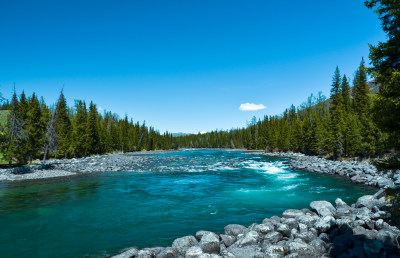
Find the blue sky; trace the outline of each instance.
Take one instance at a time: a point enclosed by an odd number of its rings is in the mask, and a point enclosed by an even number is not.
[[[102,109],[110,110],[122,116],[127,115],[137,121],[143,121],[161,131],[180,132],[195,132],[242,127],[254,116],[258,117],[279,114],[292,104],[298,106],[312,93],[322,92],[328,96],[333,73],[337,64],[343,73],[352,77],[363,56],[368,61],[368,43],[375,44],[386,39],[376,15],[364,6],[362,0],[308,1],[250,1],[195,0],[191,1],[117,1],[86,1],[64,0],[35,1],[1,0],[0,5],[0,92],[10,98],[15,81],[17,91],[35,92],[50,104],[55,102],[62,87],[70,105],[77,99],[92,100]],[[267,108],[256,111],[242,111],[248,107],[246,103],[263,105]]]

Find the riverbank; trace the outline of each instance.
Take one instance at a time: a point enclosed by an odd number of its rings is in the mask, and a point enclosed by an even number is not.
[[[142,151],[143,152],[109,154],[85,157],[81,158],[65,159],[56,159],[48,160],[37,165],[35,165],[5,169],[0,169],[0,181],[15,181],[62,177],[71,176],[82,174],[101,172],[136,171],[140,171],[144,164],[151,161],[151,154],[157,154],[173,152],[175,151]]]
[[[400,257],[399,246],[400,230],[396,227],[388,224],[390,214],[385,210],[389,204],[384,197],[384,191],[380,190],[377,194],[360,197],[356,203],[350,206],[340,199],[336,199],[334,207],[331,203],[324,201],[314,201],[310,203],[310,209],[297,210],[293,209],[285,210],[281,217],[274,216],[263,220],[260,224],[255,223],[247,227],[236,224],[227,225],[222,234],[206,231],[198,231],[195,236],[186,236],[174,240],[171,247],[158,247],[139,249],[133,247],[125,250],[113,258],[140,257],[155,257],[159,258],[176,257],[196,258],[201,257],[215,258],[219,257],[228,258],[285,257]]]
[[[288,153],[280,152],[274,153],[263,153],[264,156],[273,157],[286,157],[291,159],[288,162],[289,167],[292,169],[324,174],[336,175],[349,178],[353,183],[364,184],[381,188],[400,186],[400,170],[392,171],[379,171],[375,166],[368,162],[352,161],[335,161],[317,157],[315,156],[307,156],[303,154],[287,152]]]

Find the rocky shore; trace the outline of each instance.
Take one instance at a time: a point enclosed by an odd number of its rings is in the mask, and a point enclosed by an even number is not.
[[[0,181],[13,181],[37,179],[70,176],[81,174],[99,172],[135,171],[141,171],[144,166],[153,159],[153,156],[147,154],[163,153],[167,151],[146,151],[148,152],[124,153],[92,156],[75,159],[58,159],[48,160],[37,165],[5,169],[0,169]]]
[[[389,225],[390,214],[385,210],[388,204],[384,196],[384,191],[382,190],[373,195],[360,197],[356,203],[350,206],[340,199],[335,200],[336,207],[325,201],[312,201],[309,209],[296,210],[292,209],[284,211],[281,217],[274,216],[263,220],[260,224],[255,223],[247,227],[235,224],[227,225],[222,234],[206,231],[198,231],[195,236],[186,236],[175,240],[170,247],[158,247],[139,249],[130,247],[120,254],[112,257],[119,258],[125,258],[129,257],[142,258],[152,257],[163,258],[183,257],[188,258],[220,258],[293,257],[400,257],[399,247],[400,231],[397,227]]]
[[[351,161],[335,161],[317,157],[315,156],[307,156],[303,154],[287,152],[289,153],[276,152],[278,153],[264,153],[263,156],[278,157],[286,157],[290,158],[289,162],[289,166],[291,169],[300,170],[317,173],[343,176],[349,178],[354,183],[364,184],[381,188],[394,187],[400,185],[400,170],[394,171],[378,171],[376,167],[369,162]]]

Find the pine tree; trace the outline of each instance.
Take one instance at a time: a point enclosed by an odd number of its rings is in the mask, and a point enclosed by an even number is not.
[[[337,67],[334,74],[333,79],[331,91],[331,131],[332,147],[335,158],[339,158],[343,155],[344,149],[344,133],[343,135],[344,127],[344,116],[342,95],[341,88],[341,78],[339,68]]]
[[[31,98],[30,98],[28,103],[27,122],[26,128],[28,139],[28,148],[27,150],[29,158],[29,162],[31,165],[33,159],[39,156],[39,149],[43,146],[44,136],[44,124],[42,119],[42,115],[40,105],[38,99],[34,92]]]
[[[90,154],[98,154],[99,152],[99,136],[97,118],[98,120],[98,115],[96,105],[91,102],[89,108],[89,112],[87,117],[86,132],[86,145],[87,153]]]
[[[10,113],[8,117],[6,132],[7,144],[3,145],[5,157],[9,162],[11,166],[13,158],[15,158],[21,163],[25,163],[25,149],[23,144],[27,138],[27,135],[24,126],[24,122],[21,117],[20,106],[17,96],[14,89],[14,92],[11,103],[11,109]]]
[[[74,121],[73,126],[73,131],[72,135],[73,141],[72,146],[73,152],[73,156],[78,157],[84,156],[86,153],[86,132],[87,112],[86,105],[84,101],[80,100],[76,101],[75,102],[75,106],[76,112]]]
[[[72,134],[71,129],[71,122],[69,116],[69,111],[67,105],[66,100],[64,96],[63,91],[61,91],[56,107],[56,114],[55,129],[57,133],[57,143],[58,141],[57,156],[60,157],[68,157],[70,153],[69,154],[71,143],[71,138]]]
[[[357,115],[361,118],[369,114],[370,103],[369,88],[367,81],[367,74],[366,69],[364,65],[364,60],[363,58],[358,69],[356,72],[353,84],[353,109]]]
[[[341,95],[344,111],[346,111],[348,113],[350,112],[351,106],[350,88],[346,75],[344,75],[342,79],[341,86]]]
[[[400,35],[399,31],[400,17],[400,3],[396,0],[371,0],[364,3],[369,8],[376,8],[375,12],[381,21],[382,27],[387,36],[387,42],[380,42],[375,46],[370,45],[370,59],[373,66],[370,70],[380,85],[377,95],[377,99],[374,106],[375,121],[377,121],[382,131],[388,133],[390,145],[400,152],[400,62]]]
[[[58,109],[54,108],[50,111],[50,115],[51,114],[46,127],[45,140],[44,154],[43,161],[47,159],[49,152],[52,153],[57,153],[58,143],[57,133],[56,130],[55,125],[56,127],[57,110]]]

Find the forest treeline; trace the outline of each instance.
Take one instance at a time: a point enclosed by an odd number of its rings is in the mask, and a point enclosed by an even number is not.
[[[62,90],[55,107],[48,107],[42,98],[39,100],[36,94],[26,97],[24,91],[19,97],[15,91],[11,100],[7,101],[1,106],[1,110],[8,110],[8,117],[7,122],[2,128],[0,151],[3,155],[3,159],[11,163],[17,163],[24,164],[36,159],[81,157],[94,154],[102,154],[117,151],[127,152],[145,150],[172,149],[172,135],[168,133],[161,134],[153,128],[144,124],[135,123],[126,116],[122,119],[110,112],[99,113],[95,104],[91,102],[87,108],[85,101],[75,100],[75,106],[69,109]]]
[[[367,7],[373,9],[381,21],[383,29],[387,36],[387,42],[379,42],[376,46],[370,45],[370,54],[371,66],[367,67],[362,60],[351,81],[336,68],[332,80],[330,98],[328,99],[320,93],[316,96],[311,95],[300,107],[291,106],[278,116],[266,116],[261,120],[253,119],[246,128],[223,131],[214,131],[210,133],[175,137],[168,133],[161,134],[153,128],[125,118],[121,119],[111,112],[99,113],[95,104],[91,102],[88,108],[83,100],[76,100],[74,107],[69,108],[62,92],[54,108],[47,106],[43,100],[39,100],[36,94],[26,97],[23,91],[19,96],[14,92],[12,100],[3,102],[1,109],[8,110],[7,122],[1,128],[0,151],[4,159],[10,162],[18,160],[21,164],[36,159],[75,157],[119,151],[127,152],[132,151],[179,148],[236,148],[259,149],[270,151],[291,151],[317,155],[329,156],[337,159],[345,157],[376,157],[389,152],[399,154],[400,142],[400,3],[396,0],[372,0],[364,2]],[[367,80],[368,74],[372,76],[374,84],[379,85],[379,89],[376,94],[371,94]],[[395,161],[400,164],[399,158]]]
[[[320,93],[316,97],[312,95],[298,109],[293,105],[284,111],[282,115],[274,116],[265,116],[263,120],[256,121],[255,117],[247,128],[224,131],[215,131],[207,134],[178,137],[177,141],[178,147],[213,148],[235,148],[258,149],[270,151],[288,151],[299,152],[316,155],[331,155],[337,158],[361,156],[363,157],[380,155],[388,149],[388,135],[381,130],[374,121],[373,110],[375,96],[370,93],[370,87],[367,81],[367,71],[363,60],[355,73],[352,89],[346,75],[341,76],[339,69],[337,67],[333,76],[330,100]]]

